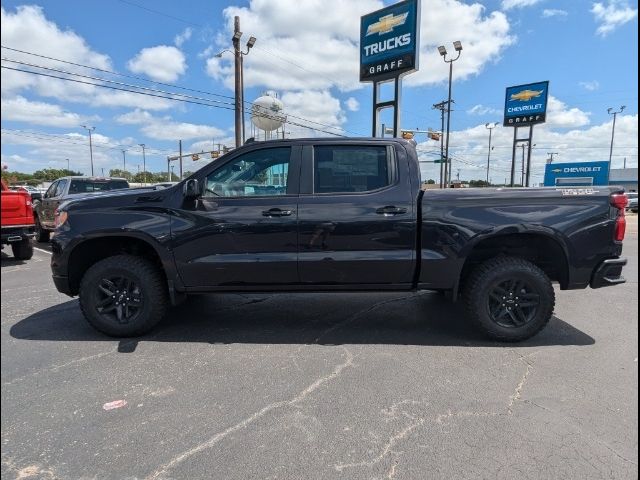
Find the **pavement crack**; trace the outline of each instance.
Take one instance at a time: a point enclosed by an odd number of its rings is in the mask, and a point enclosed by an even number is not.
[[[399,432],[391,436],[384,446],[379,454],[370,461],[364,461],[353,463],[341,464],[335,465],[335,469],[339,472],[341,472],[345,469],[359,467],[372,467],[382,461],[388,454],[392,452],[393,447],[408,436],[414,430],[424,424],[425,420],[424,418],[418,418]]]
[[[346,368],[353,366],[354,355],[347,348],[342,347],[345,353],[345,360],[334,368],[330,373],[319,378],[305,388],[292,398],[288,400],[284,400],[272,403],[266,406],[239,422],[216,434],[204,442],[197,445],[181,453],[146,477],[146,480],[151,480],[161,478],[169,471],[194,455],[207,449],[211,448],[221,441],[229,435],[246,427],[273,411],[281,408],[293,406],[301,402],[322,386],[340,376]]]
[[[516,402],[520,400],[523,389],[533,369],[533,364],[528,361],[527,358],[516,352],[515,352],[519,357],[519,359],[527,365],[526,369],[520,381],[516,387],[514,393],[509,398],[509,402],[507,406],[507,411],[510,416],[513,412],[513,407]]]

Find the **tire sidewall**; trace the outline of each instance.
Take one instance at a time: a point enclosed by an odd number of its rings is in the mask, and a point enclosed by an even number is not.
[[[154,318],[154,295],[149,286],[147,281],[134,270],[121,266],[100,266],[96,264],[86,273],[81,283],[80,301],[82,305],[82,309],[87,319],[96,329],[113,336],[128,336],[141,334],[155,325]],[[99,300],[98,287],[102,279],[116,276],[128,277],[137,284],[140,290],[143,305],[138,314],[127,323],[120,323],[116,320],[104,317],[96,309],[96,304]]]
[[[516,341],[525,339],[534,335],[545,326],[553,312],[555,301],[553,288],[546,275],[536,268],[532,269],[517,263],[511,264],[505,263],[483,274],[475,289],[470,293],[471,299],[470,307],[474,309],[474,317],[482,329],[486,331],[492,337],[505,340]],[[489,311],[488,302],[489,294],[495,285],[511,279],[523,280],[540,295],[540,301],[535,316],[524,325],[517,327],[507,327],[500,325],[494,321]]]

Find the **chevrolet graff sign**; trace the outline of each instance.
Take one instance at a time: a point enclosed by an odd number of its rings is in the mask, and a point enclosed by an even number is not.
[[[509,87],[507,87],[506,92],[504,120],[504,126],[522,126],[545,122],[548,96],[548,81]]]
[[[419,0],[406,0],[361,17],[360,48],[360,81],[374,81],[387,79],[418,70],[419,22]]]
[[[544,181],[544,186],[600,186],[607,185],[608,181],[609,165],[608,161],[599,161],[595,162],[552,163],[546,165]]]

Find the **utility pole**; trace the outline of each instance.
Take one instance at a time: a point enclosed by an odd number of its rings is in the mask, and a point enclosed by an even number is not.
[[[234,82],[235,92],[235,135],[236,149],[242,145],[242,112],[243,108],[242,101],[242,94],[241,90],[242,84],[241,72],[242,66],[242,53],[240,47],[240,40],[242,33],[240,30],[240,20],[239,16],[234,16],[234,34],[232,38],[232,42],[234,51],[235,83]]]
[[[487,186],[491,185],[490,184],[489,180],[490,164],[490,156],[492,148],[491,146],[492,134],[492,130],[498,125],[498,121],[493,123],[486,123],[485,126],[489,131],[489,143],[487,159],[487,171],[486,178]]]
[[[617,114],[622,112],[627,107],[624,105],[622,105],[619,111],[615,111],[614,112],[612,108],[608,108],[607,111],[608,114],[613,115],[613,121],[611,141],[610,147],[609,162],[609,167],[608,172],[611,170],[612,154],[614,139],[616,120]],[[609,179],[610,173],[608,173],[607,177],[607,183],[609,183]]]
[[[181,181],[183,178],[183,172],[182,153],[182,142],[183,141],[179,140],[179,180]]]
[[[440,143],[441,156],[440,161],[440,188],[444,188],[443,173],[444,164],[443,166],[444,156],[444,119],[445,105],[449,106],[447,101],[443,101],[433,105],[432,108],[440,110],[441,114],[441,120]]]
[[[147,182],[146,169],[146,160],[145,149],[146,145],[144,144],[140,144],[138,145],[142,147],[143,159],[143,175],[144,181],[145,187]]]
[[[91,174],[93,177],[94,173],[93,161],[92,148],[92,131],[96,130],[95,129],[95,126],[91,126],[81,125],[81,128],[87,129],[89,137],[90,154]]]
[[[124,150],[121,150],[123,155],[123,176],[126,175],[126,150],[122,149]]]
[[[67,164],[67,171],[70,172],[70,165],[68,157],[66,160]],[[626,159],[625,157],[625,161],[626,163]]]
[[[553,160],[554,155],[558,155],[558,152],[548,152],[549,158],[547,159],[547,163],[550,164],[554,161]]]
[[[521,144],[522,150],[522,161],[521,180],[521,185],[523,188],[524,184],[525,166],[525,153],[524,155],[525,149],[525,143],[523,143]]]

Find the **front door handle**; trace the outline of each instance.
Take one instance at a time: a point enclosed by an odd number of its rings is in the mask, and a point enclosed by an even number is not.
[[[292,215],[293,211],[291,210],[283,210],[279,208],[271,208],[271,209],[263,211],[261,215],[268,217],[279,217],[288,216]]]
[[[405,208],[393,206],[386,206],[384,207],[378,208],[376,211],[377,214],[381,214],[387,216],[397,215],[406,213],[407,209]]]

